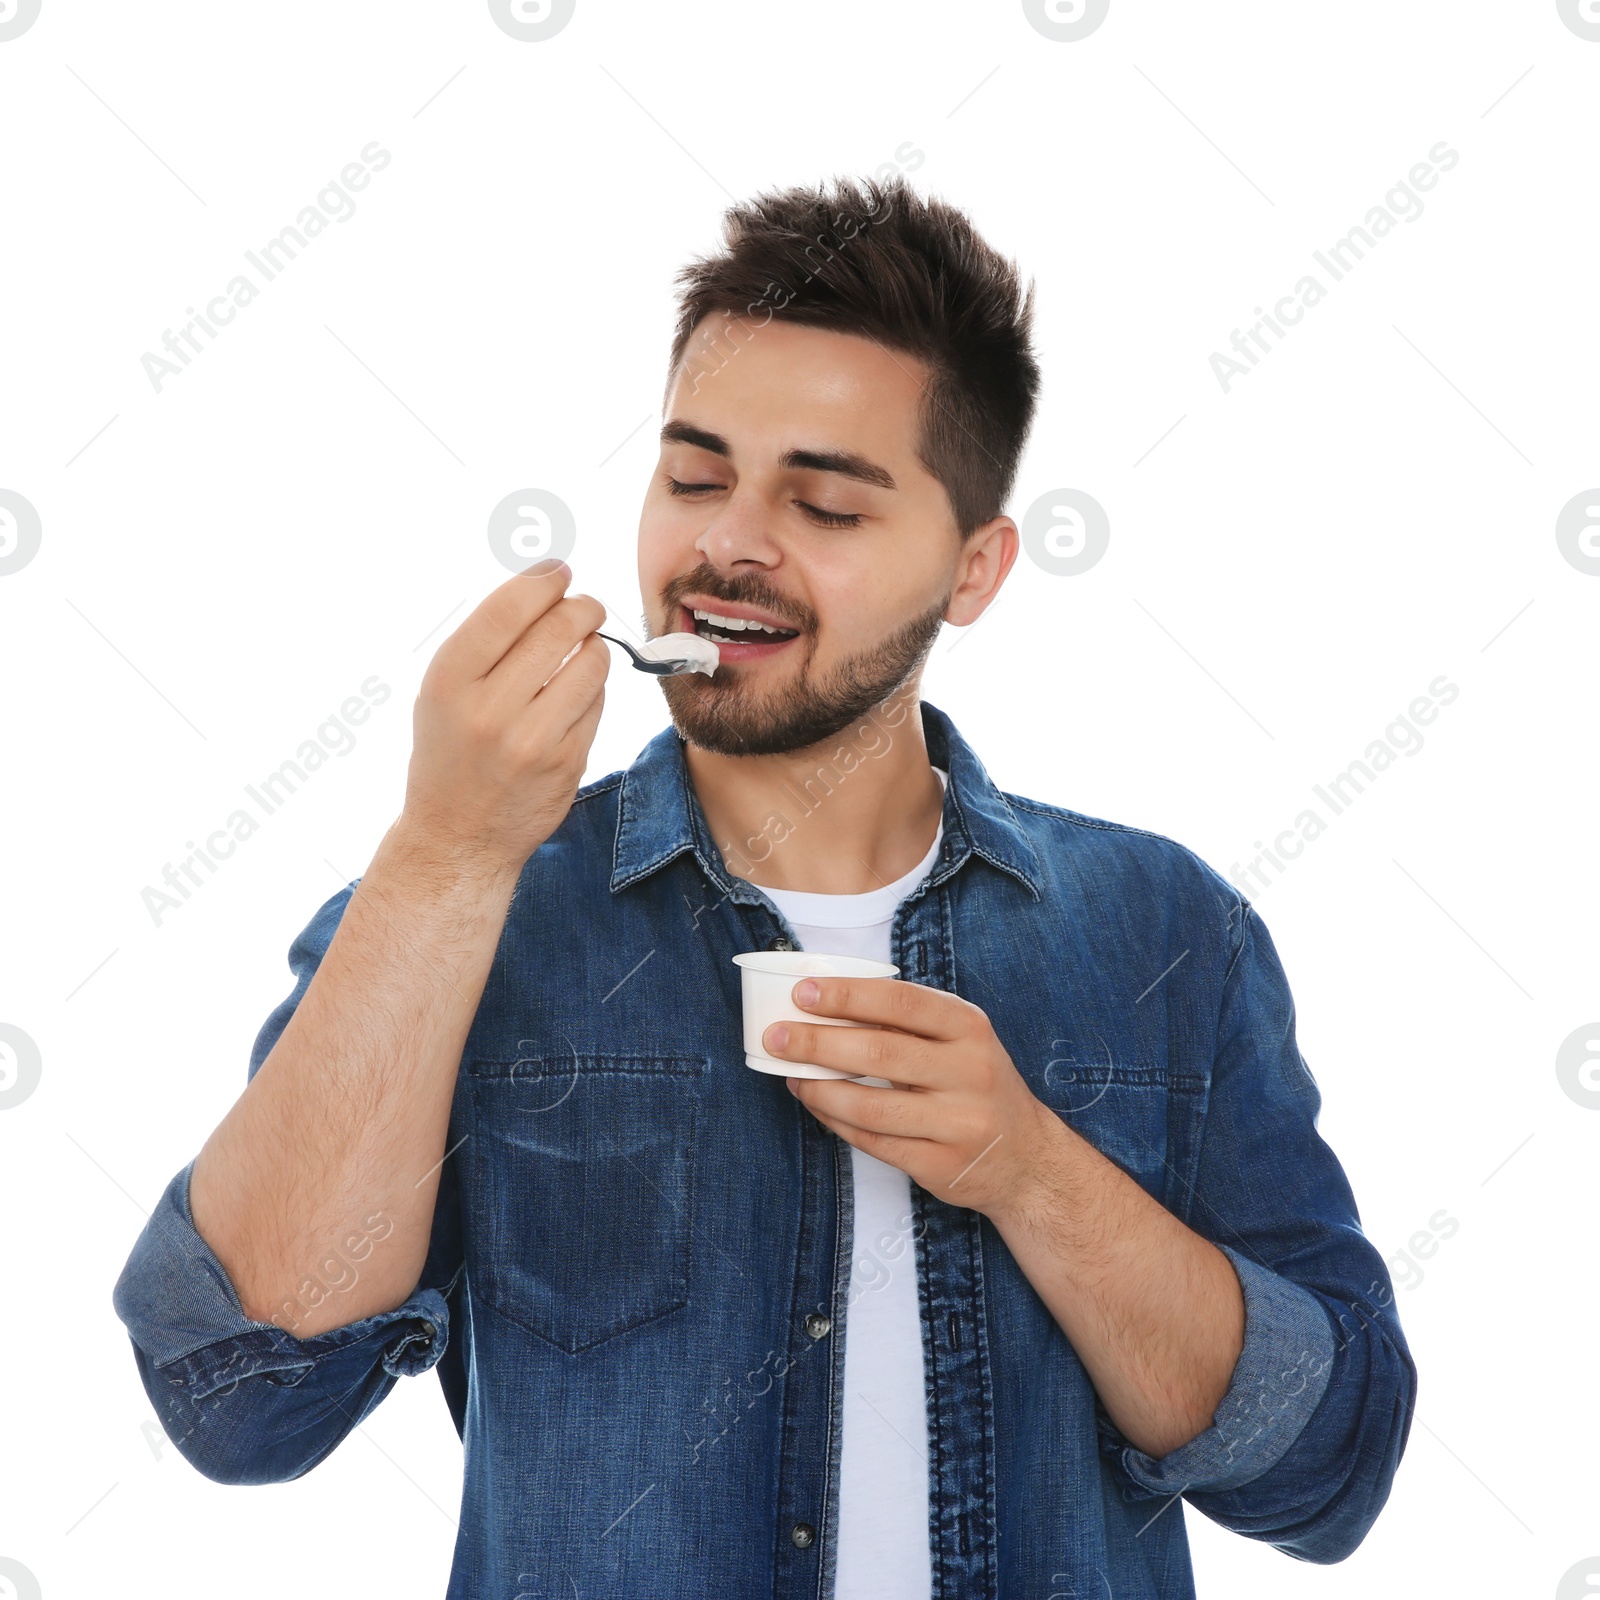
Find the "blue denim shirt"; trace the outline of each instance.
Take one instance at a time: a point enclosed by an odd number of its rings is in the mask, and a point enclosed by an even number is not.
[[[678,733],[665,728],[627,769],[589,784],[522,873],[458,1073],[429,1257],[406,1303],[304,1340],[244,1316],[229,1277],[190,1221],[187,1167],[172,1179],[113,1292],[147,1393],[178,1450],[205,1476],[234,1485],[290,1480],[314,1468],[405,1377],[435,1368],[464,1446],[464,1488],[449,1596],[827,1597],[832,1587],[852,1232],[849,1150],[772,1077],[744,1066],[737,952],[799,943],[762,889],[727,870],[689,780]],[[1247,1329],[1231,1385],[1206,1431],[1159,1459],[1134,1447],[1109,1420],[1073,1348],[983,1214],[936,1200],[916,1184],[902,1269],[917,1272],[927,1379],[932,1567],[935,1597],[1189,1597],[1194,1589],[1179,1495],[1220,1525],[1310,1562],[1334,1563],[1355,1550],[1385,1502],[1409,1430],[1416,1380],[1383,1258],[1363,1234],[1347,1177],[1316,1128],[1320,1094],[1296,1047],[1292,996],[1266,926],[1233,886],[1171,839],[999,791],[944,712],[921,705],[930,758],[950,773],[936,865],[898,910],[891,939],[903,979],[958,993],[983,1009],[1034,1094],[1233,1263],[1243,1290]],[[295,991],[265,1021],[248,1064],[256,1072],[302,999],[355,884],[326,902],[289,949]],[[807,805],[886,747],[893,729],[861,724],[828,763]]]

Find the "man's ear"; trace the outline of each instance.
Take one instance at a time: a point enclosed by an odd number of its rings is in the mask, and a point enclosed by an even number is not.
[[[1020,548],[1020,536],[1016,523],[1008,516],[1000,515],[983,524],[964,541],[959,553],[955,584],[944,619],[956,626],[965,626],[976,620],[994,599],[1017,558]]]

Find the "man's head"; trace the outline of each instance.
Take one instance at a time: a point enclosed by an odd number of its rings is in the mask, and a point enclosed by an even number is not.
[[[691,742],[721,754],[770,754],[825,742],[916,678],[943,620],[965,626],[985,610],[1017,554],[1017,528],[1002,512],[1031,423],[1040,374],[1029,345],[1033,288],[1023,297],[1014,269],[979,237],[964,214],[895,180],[766,194],[726,212],[724,250],[683,268],[658,464],[642,509],[638,565],[649,633],[722,630],[692,614],[759,619],[797,632],[783,644],[726,644],[717,673],[660,680],[676,727]]]

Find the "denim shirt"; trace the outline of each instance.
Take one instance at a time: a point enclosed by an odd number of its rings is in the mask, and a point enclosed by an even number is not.
[[[113,1291],[144,1386],[169,1437],[203,1475],[231,1485],[288,1481],[314,1468],[405,1377],[435,1368],[464,1447],[464,1485],[449,1596],[828,1597],[832,1588],[853,1223],[849,1149],[772,1077],[744,1065],[737,952],[800,943],[761,888],[729,871],[693,791],[677,731],[666,727],[628,768],[587,785],[521,874],[458,1072],[429,1252],[417,1289],[401,1306],[304,1339],[246,1317],[223,1266],[191,1224],[188,1166],[171,1179]],[[903,979],[959,994],[982,1009],[1034,1095],[1232,1262],[1243,1291],[1246,1332],[1231,1384],[1206,1431],[1157,1459],[1136,1448],[1108,1418],[1075,1351],[986,1217],[912,1187],[907,1230],[881,1241],[887,1269],[916,1272],[926,1373],[933,1594],[941,1600],[1191,1596],[1195,1590],[1179,1497],[1224,1527],[1309,1562],[1335,1563],[1355,1550],[1385,1502],[1408,1434],[1417,1383],[1383,1258],[1363,1233],[1347,1177],[1316,1128],[1321,1096],[1295,1044],[1293,1000],[1267,928],[1234,887],[1175,841],[1000,791],[946,714],[921,704],[929,757],[950,774],[935,866],[896,912],[891,947]],[[265,1021],[248,1063],[253,1076],[299,1004],[349,902],[354,882],[324,903],[288,951],[296,987]],[[894,737],[861,723],[798,796],[792,826]],[[350,1272],[369,1245],[352,1233]]]

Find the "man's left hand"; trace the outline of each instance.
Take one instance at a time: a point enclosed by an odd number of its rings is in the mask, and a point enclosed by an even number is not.
[[[1052,1135],[1059,1139],[1063,1124],[1028,1088],[981,1008],[948,992],[896,979],[825,977],[801,979],[791,992],[798,1008],[864,1025],[849,1028],[796,1022],[769,1025],[762,1044],[773,1057],[835,1068],[851,1074],[889,1079],[892,1088],[835,1080],[786,1078],[790,1090],[824,1125],[852,1145],[900,1169],[940,1200],[977,1210],[993,1219],[1024,1207],[1036,1188]],[[784,1027],[788,1040],[776,1043]]]

